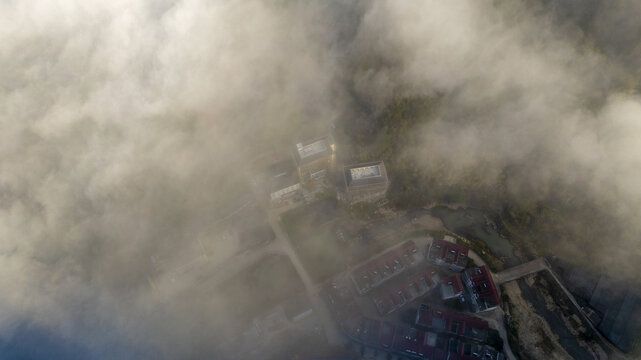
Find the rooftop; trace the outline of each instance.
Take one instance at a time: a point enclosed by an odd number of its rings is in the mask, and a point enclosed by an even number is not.
[[[426,304],[421,304],[417,312],[416,320],[416,324],[433,330],[439,332],[444,332],[479,341],[485,341],[489,327],[488,322],[478,318],[459,313],[452,312],[432,307]]]
[[[444,280],[441,285],[441,290],[443,299],[447,299],[463,294],[463,285],[461,279],[459,275],[454,275]]]
[[[386,315],[414,300],[430,291],[436,285],[429,270],[411,276],[401,283],[389,287],[383,292],[372,298],[373,301],[381,315]]]
[[[306,164],[333,154],[333,144],[334,146],[333,138],[329,135],[323,137],[304,142],[300,142],[295,145],[296,150],[295,153],[295,160],[298,165]]]
[[[351,187],[375,184],[386,183],[388,180],[385,166],[383,161],[374,162],[345,166],[344,171],[346,186]]]
[[[377,348],[381,348],[391,352],[414,358],[437,360],[465,360],[492,359],[504,359],[503,355],[484,345],[473,344],[459,337],[443,333],[420,330],[403,324],[393,325],[389,323],[360,316],[351,320],[349,325],[344,329],[349,337],[361,343]],[[482,321],[472,317],[470,321]],[[488,325],[485,321],[481,324]]]
[[[430,246],[428,254],[429,259],[438,263],[445,263],[457,266],[461,270],[467,265],[469,249],[467,247],[443,240],[435,239]]]
[[[466,284],[472,295],[473,304],[474,302],[477,307],[476,311],[482,311],[494,308],[500,304],[497,290],[488,268],[485,265],[480,267],[466,269],[464,273],[465,275]]]
[[[418,261],[420,258],[416,244],[412,241],[408,241],[368,261],[351,272],[350,276],[355,284],[359,293],[363,294],[372,288],[378,286],[386,280],[401,272]]]
[[[373,166],[368,166],[357,168],[350,169],[351,178],[354,180],[358,180],[373,177],[377,177],[381,176],[381,171],[379,165],[371,165]]]

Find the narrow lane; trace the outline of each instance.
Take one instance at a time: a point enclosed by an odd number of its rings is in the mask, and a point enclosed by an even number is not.
[[[346,340],[340,332],[336,324],[333,320],[325,303],[321,298],[319,294],[318,288],[306,270],[292,246],[287,234],[283,231],[279,221],[276,211],[268,211],[268,216],[269,222],[276,236],[275,242],[279,244],[284,253],[288,255],[298,274],[305,286],[307,294],[320,320],[322,321],[325,334],[329,344],[334,345],[344,344]]]

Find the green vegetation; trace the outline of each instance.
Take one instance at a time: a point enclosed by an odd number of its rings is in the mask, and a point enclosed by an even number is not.
[[[500,335],[498,331],[494,329],[490,329],[488,332],[487,344],[493,347],[498,351],[502,351],[504,347],[504,342]]]
[[[417,127],[424,123],[438,111],[440,97],[412,97],[400,98],[388,105],[381,113],[370,120],[358,121],[351,121],[340,124],[348,138],[344,143],[348,145],[347,154],[352,162],[363,162],[384,159],[389,176],[392,181],[388,196],[389,201],[393,206],[406,207],[421,207],[432,198],[432,184],[425,182],[426,174],[423,166],[417,164],[413,155],[404,151],[409,147],[420,144],[419,132],[415,131]],[[363,119],[369,119],[368,114],[363,114]]]
[[[573,328],[577,331],[579,331],[579,337],[585,341],[596,341],[601,342],[599,338],[596,337],[592,329],[583,316],[570,300],[558,284],[549,273],[543,272],[536,277],[535,284],[541,292],[549,294],[550,298],[554,300],[555,303],[561,311],[563,317],[566,318]]]
[[[302,291],[304,287],[293,266],[286,256],[272,255],[263,258],[251,267],[243,271],[219,286],[217,293],[222,295],[228,302],[226,308],[231,318],[236,319],[240,326],[249,323],[251,319],[269,310],[284,300]]]
[[[366,220],[370,220],[376,218],[378,214],[378,206],[375,204],[367,202],[362,202],[346,207],[346,208],[350,215],[356,218]]]
[[[502,306],[506,311],[506,315],[504,315],[504,323],[506,330],[508,339],[508,343],[513,354],[518,358],[520,358],[520,345],[518,333],[518,321],[514,319],[511,315],[514,311],[513,306],[505,290],[505,286],[500,286]]]
[[[479,255],[481,258],[488,266],[492,272],[498,272],[504,270],[504,263],[494,255],[485,242],[478,240],[465,238],[457,234],[452,233],[448,231],[448,234],[456,238],[457,243],[465,246]]]
[[[466,266],[467,267],[478,267],[479,265],[475,263],[475,261],[473,259],[469,258],[468,259]]]
[[[634,343],[630,352],[630,354],[632,358],[641,359],[641,329],[639,329],[636,336]]]
[[[504,321],[507,333],[509,346],[513,353],[517,358],[520,358],[520,346],[518,334],[518,322],[512,318],[506,315],[504,318]]]
[[[398,97],[379,110],[367,99],[362,99],[354,92],[354,101],[362,113],[337,124],[348,161],[366,161],[384,159],[391,182],[388,199],[391,206],[401,209],[419,208],[429,203],[460,203],[499,215],[508,230],[521,242],[522,248],[534,250],[544,256],[553,254],[594,271],[605,273],[627,264],[630,269],[619,272],[641,283],[641,273],[633,269],[641,255],[641,250],[626,251],[614,254],[613,248],[631,248],[641,234],[641,227],[631,224],[622,230],[620,219],[611,209],[621,208],[615,195],[610,199],[596,199],[590,196],[591,190],[582,184],[570,182],[559,174],[552,174],[543,182],[531,182],[532,171],[536,171],[537,161],[501,167],[491,162],[479,161],[455,168],[442,154],[425,153],[423,129],[439,118],[447,118],[441,96],[426,96]],[[618,246],[612,246],[614,240]]]

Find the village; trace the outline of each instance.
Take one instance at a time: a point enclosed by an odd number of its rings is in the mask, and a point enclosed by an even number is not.
[[[290,295],[282,301],[256,315],[243,331],[243,336],[229,340],[227,347],[252,349],[242,356],[265,356],[282,337],[296,333],[323,340],[318,342],[345,349],[364,358],[389,359],[497,359],[514,358],[509,348],[499,291],[490,270],[481,258],[452,235],[427,231],[420,225],[429,215],[419,214],[375,226],[359,232],[345,216],[334,218],[329,214],[356,208],[362,212],[384,203],[390,183],[383,160],[337,166],[336,161],[336,144],[330,135],[295,144],[291,150],[292,156],[278,159],[254,177],[254,193],[261,200],[275,234],[275,241],[246,251],[242,258],[257,262],[261,254],[274,257],[274,249],[279,248],[290,260],[297,276],[297,291],[282,291]]]
[[[330,134],[322,137],[296,143],[286,151],[264,159],[250,170],[252,201],[235,213],[225,236],[239,240],[239,248],[235,255],[210,271],[207,256],[200,256],[179,271],[202,271],[208,274],[208,287],[229,298],[228,315],[236,320],[220,340],[223,351],[242,358],[341,359],[424,359],[437,360],[518,359],[513,351],[516,322],[511,323],[514,306],[501,291],[504,285],[540,272],[548,273],[574,306],[579,325],[599,335],[599,341],[615,352],[619,351],[597,331],[590,308],[579,305],[552,269],[550,261],[541,257],[507,267],[497,265],[489,250],[449,230],[427,210],[419,210],[399,215],[386,209],[386,195],[392,181],[382,160],[338,165],[335,141]]]

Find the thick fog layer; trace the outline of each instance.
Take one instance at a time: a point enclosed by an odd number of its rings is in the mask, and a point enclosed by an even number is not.
[[[420,128],[423,140],[419,146],[405,149],[430,171],[430,165],[440,161],[448,164],[443,174],[455,183],[472,174],[489,186],[497,184],[507,169],[518,167],[518,171],[510,172],[507,182],[508,192],[532,201],[547,198],[564,187],[577,188],[592,206],[619,221],[621,238],[600,239],[612,244],[609,253],[594,254],[595,260],[607,260],[610,265],[626,258],[639,256],[639,237],[641,233],[635,217],[641,212],[641,145],[639,138],[641,127],[641,99],[638,94],[640,60],[629,55],[639,50],[638,37],[618,36],[621,26],[638,35],[641,5],[631,2],[621,2],[602,13],[598,2],[586,9],[594,18],[588,27],[581,16],[565,9],[573,9],[572,4],[559,1],[557,6],[544,7],[536,2],[491,6],[485,2],[469,2],[444,5],[427,2],[422,4],[374,3],[365,15],[356,38],[357,50],[382,57],[390,66],[376,72],[362,74],[356,79],[357,87],[380,103],[397,93],[422,94],[438,93],[444,96],[443,115]]]
[[[230,319],[212,289],[202,289],[200,274],[171,280],[177,268],[207,248],[210,264],[226,259],[239,245],[219,235],[217,225],[253,198],[248,186],[252,160],[291,144],[300,127],[327,129],[332,122],[354,114],[347,96],[367,97],[381,109],[395,96],[443,94],[447,112],[419,128],[423,144],[407,149],[427,171],[434,160],[447,160],[452,182],[477,163],[487,164],[483,181],[493,183],[507,166],[528,164],[529,171],[513,178],[513,191],[546,194],[556,181],[585,188],[595,203],[607,204],[632,234],[641,203],[641,101],[635,89],[639,83],[637,37],[619,33],[620,24],[639,34],[641,4],[620,1],[605,12],[579,13],[569,2],[563,7],[469,1],[372,2],[196,1],[78,1],[42,2],[8,1],[0,2],[0,288],[0,340],[8,345],[23,332],[54,334],[58,342],[77,345],[86,358],[197,358],[204,354],[213,355]],[[640,252],[639,244],[626,240],[625,252]],[[368,59],[385,65],[367,67]],[[156,258],[165,264],[159,271]]]

